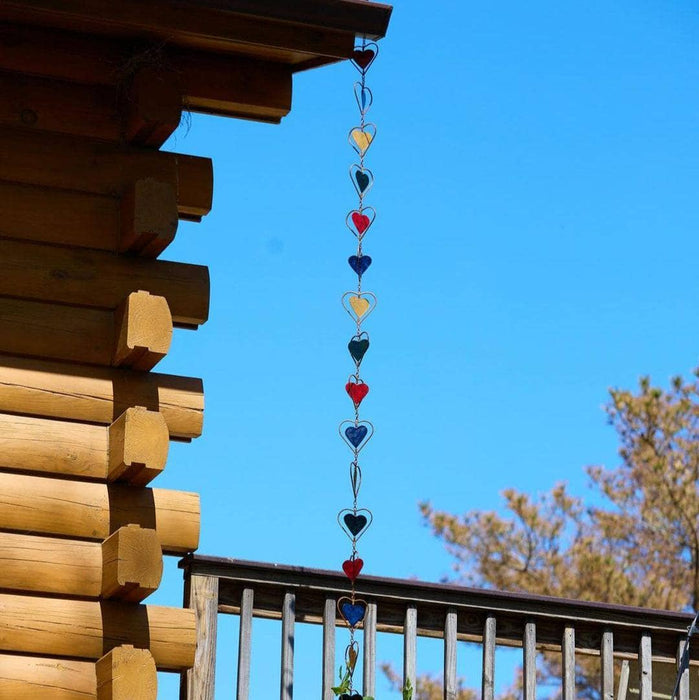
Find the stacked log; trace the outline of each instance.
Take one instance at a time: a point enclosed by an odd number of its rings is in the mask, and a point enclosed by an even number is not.
[[[161,151],[160,147],[180,122],[183,98],[179,76],[143,67],[133,71],[123,85],[87,85],[38,68],[33,75],[30,60],[13,65],[8,51],[0,75],[0,211],[0,617],[0,698],[19,700],[151,700],[157,696],[157,670],[183,672],[194,664],[196,634],[193,610],[146,605],[143,601],[160,586],[164,556],[189,553],[198,547],[200,514],[197,494],[150,487],[150,483],[165,469],[170,439],[190,441],[202,432],[203,394],[201,379],[151,372],[171,348],[174,328],[195,329],[208,318],[209,280],[206,267],[157,259],[175,237],[179,219],[198,221],[211,209],[213,171],[209,159]]]

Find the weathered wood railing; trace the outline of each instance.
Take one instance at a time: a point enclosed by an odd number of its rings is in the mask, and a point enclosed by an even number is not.
[[[614,659],[638,659],[638,684],[640,700],[652,700],[652,660],[678,663],[692,616],[688,614],[426,583],[364,576],[358,580],[358,594],[369,603],[363,633],[363,694],[376,694],[376,632],[400,633],[404,637],[403,676],[415,685],[417,636],[443,638],[444,648],[444,699],[453,700],[457,692],[457,640],[482,643],[482,700],[493,700],[495,693],[495,645],[523,648],[523,700],[535,700],[537,653],[560,653],[562,673],[562,700],[574,700],[576,692],[576,656],[598,656],[600,700],[615,700]],[[181,695],[182,700],[214,700],[217,614],[228,613],[240,616],[237,687],[237,700],[249,700],[252,617],[281,620],[281,700],[293,699],[294,650],[294,623],[323,624],[323,655],[322,700],[332,700],[336,669],[335,628],[345,624],[336,613],[336,601],[349,592],[348,580],[340,573],[196,555],[185,558],[179,565],[185,570],[185,604],[195,609],[198,620],[198,644],[195,668],[183,675]],[[689,700],[689,670],[683,672],[677,700]],[[690,653],[692,665],[699,662],[699,643]]]

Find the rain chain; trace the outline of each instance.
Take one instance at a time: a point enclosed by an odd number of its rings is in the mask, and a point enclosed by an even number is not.
[[[338,600],[338,611],[349,627],[349,641],[345,653],[345,669],[341,672],[340,685],[333,689],[341,700],[361,700],[362,695],[354,691],[353,676],[359,654],[359,646],[354,634],[363,623],[367,607],[367,602],[356,597],[355,585],[364,564],[358,553],[357,543],[371,524],[373,516],[370,510],[358,506],[362,475],[358,456],[373,434],[374,428],[371,422],[360,419],[360,405],[369,392],[369,387],[360,376],[361,363],[370,345],[369,334],[361,328],[363,323],[376,306],[376,296],[371,292],[362,290],[362,278],[372,263],[372,258],[363,252],[364,238],[375,220],[376,212],[373,207],[365,205],[365,198],[374,181],[373,174],[365,165],[365,157],[376,136],[376,126],[365,119],[373,103],[372,91],[366,84],[366,76],[378,53],[378,46],[365,40],[353,51],[352,62],[361,77],[354,85],[354,94],[359,111],[360,123],[349,131],[348,140],[360,160],[349,168],[349,175],[358,196],[357,208],[349,212],[346,218],[346,226],[358,240],[356,254],[349,257],[348,264],[357,276],[356,290],[346,292],[342,297],[343,306],[356,325],[356,331],[348,344],[348,349],[355,366],[354,372],[349,376],[345,389],[354,406],[354,418],[342,422],[339,427],[340,435],[353,452],[349,473],[353,498],[352,507],[341,510],[338,516],[338,523],[351,541],[351,555],[341,566],[351,585],[351,593]]]

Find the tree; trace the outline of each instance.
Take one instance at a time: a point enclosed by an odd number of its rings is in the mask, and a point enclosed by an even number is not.
[[[699,602],[699,385],[697,369],[691,383],[675,377],[668,391],[652,386],[647,377],[641,379],[638,393],[612,389],[606,413],[620,440],[620,464],[612,470],[597,465],[586,469],[598,497],[591,506],[569,492],[562,482],[537,498],[510,488],[503,493],[507,515],[477,509],[460,516],[436,510],[428,501],[419,505],[425,522],[454,557],[455,580],[468,585],[646,607],[679,610],[696,609]],[[579,669],[585,696],[597,697],[596,669],[583,661]],[[416,700],[431,700],[436,684],[424,677]],[[545,672],[558,675],[557,660],[549,659]]]

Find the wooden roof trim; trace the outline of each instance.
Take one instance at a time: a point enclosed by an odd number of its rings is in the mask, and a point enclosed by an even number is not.
[[[0,19],[103,34],[128,38],[155,38],[178,45],[224,52],[239,50],[241,43],[302,53],[340,58],[347,56],[347,36],[366,35],[371,38],[385,36],[392,7],[360,0],[303,0],[293,3],[283,0],[184,0],[176,3],[171,0],[153,0],[147,3],[136,0],[5,0],[0,5]]]

